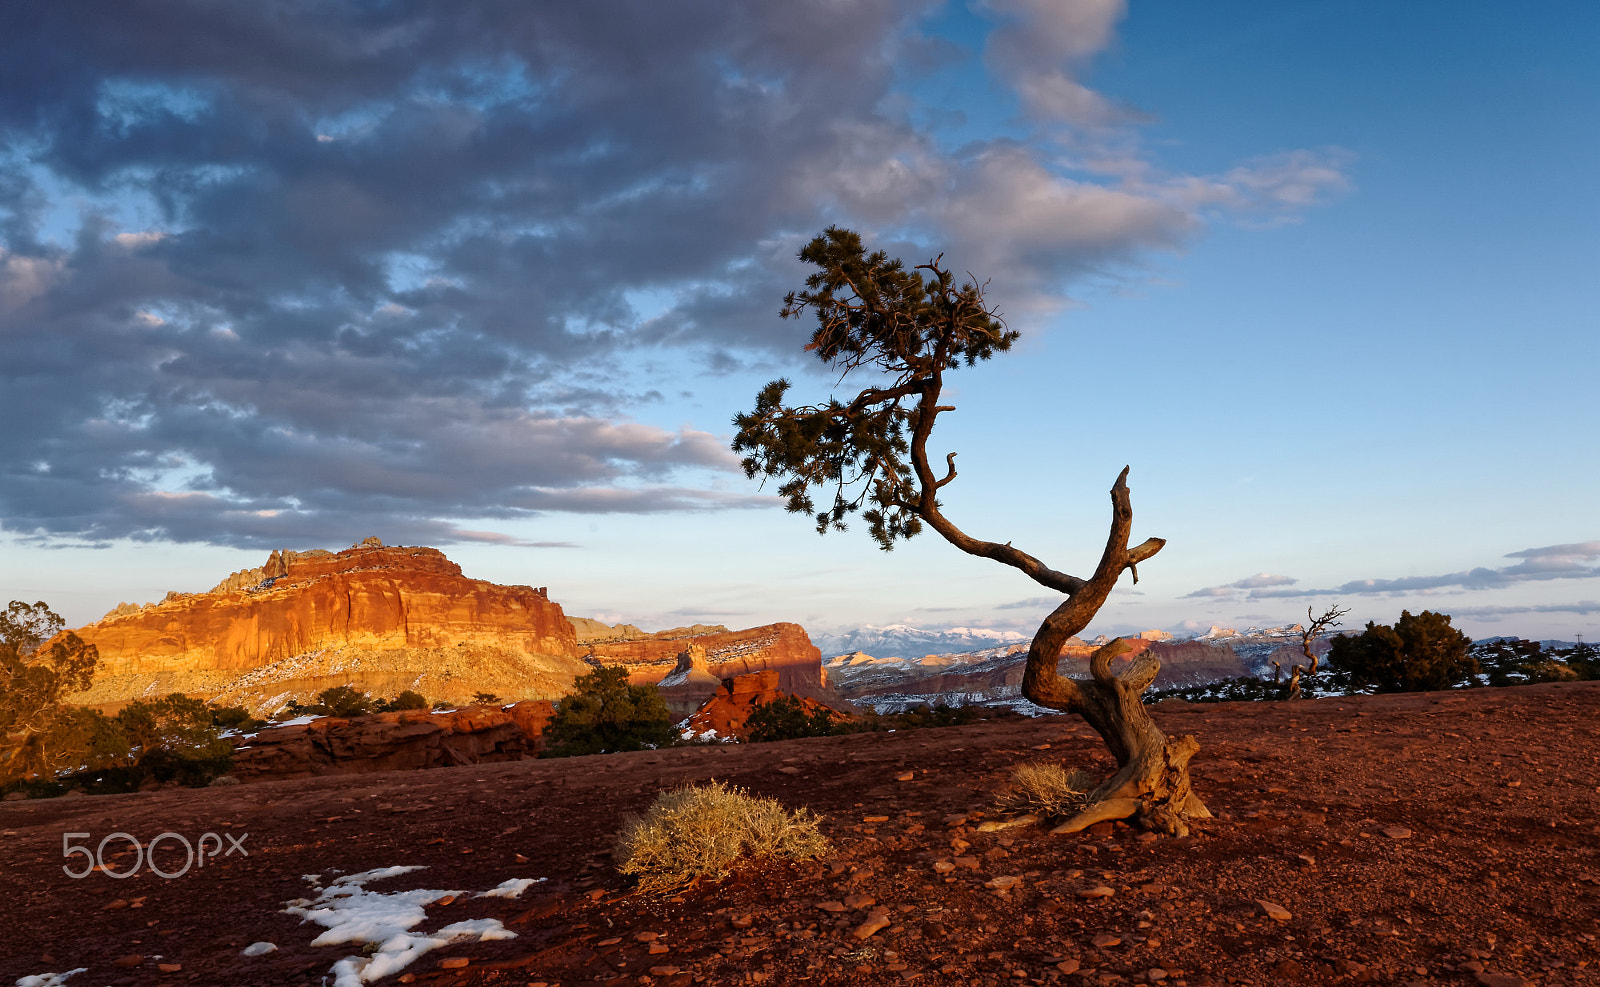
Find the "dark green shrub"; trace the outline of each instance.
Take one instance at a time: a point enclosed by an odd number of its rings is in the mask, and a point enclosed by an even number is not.
[[[317,704],[327,710],[330,715],[346,718],[367,715],[375,711],[375,703],[371,697],[349,685],[341,685],[324,690],[317,695]]]
[[[781,695],[771,701],[758,705],[748,717],[746,725],[748,739],[752,742],[765,742],[828,735],[834,732],[834,721],[842,716],[833,710],[823,706],[808,713],[803,702],[797,696]]]
[[[1426,691],[1446,689],[1465,681],[1480,670],[1478,664],[1469,654],[1470,638],[1452,626],[1448,615],[1425,611],[1415,616],[1405,610],[1393,627],[1369,622],[1361,635],[1333,637],[1328,662],[1336,681],[1353,689],[1386,692]]]
[[[472,704],[479,705],[498,705],[503,701],[495,693],[478,691],[474,693],[472,700]]]
[[[391,711],[424,710],[429,708],[428,702],[420,693],[410,690],[405,690],[391,700],[379,705],[379,711]]]
[[[543,733],[547,746],[545,757],[569,756],[637,750],[665,746],[677,739],[669,710],[654,685],[633,686],[628,684],[628,671],[623,666],[599,668],[576,679],[573,692],[557,702],[555,715]]]

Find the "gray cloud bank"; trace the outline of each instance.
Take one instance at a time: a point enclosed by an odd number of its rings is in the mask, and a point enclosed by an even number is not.
[[[660,396],[628,385],[628,369],[650,356],[711,368],[794,351],[799,332],[774,318],[781,295],[800,281],[795,248],[828,221],[853,223],[914,258],[951,244],[955,267],[988,273],[1013,314],[1053,311],[1073,280],[1190,239],[1214,216],[1288,216],[1344,184],[1339,157],[1300,150],[1214,176],[1168,175],[1128,154],[1121,119],[1081,78],[1124,11],[1120,0],[996,3],[987,56],[1029,115],[1055,128],[1035,141],[995,140],[948,149],[923,128],[903,79],[913,66],[967,56],[918,33],[933,4],[908,0],[536,4],[131,2],[102,17],[46,0],[24,0],[0,10],[0,418],[0,528],[29,538],[162,539],[251,546],[331,542],[376,531],[397,541],[497,540],[438,518],[519,519],[545,512],[703,511],[768,502],[717,491],[713,476],[736,467],[718,436],[629,423],[625,412]],[[1057,141],[1074,126],[1079,150],[1106,142],[1092,173],[1063,170]]]
[[[1220,598],[1234,600],[1252,600],[1325,596],[1350,596],[1412,593],[1448,589],[1474,590],[1495,589],[1531,581],[1595,578],[1600,577],[1600,540],[1547,546],[1508,553],[1506,558],[1521,559],[1517,564],[1496,568],[1480,567],[1467,571],[1429,576],[1353,580],[1332,588],[1296,588],[1294,578],[1262,574],[1221,586],[1203,588],[1187,594],[1188,598]],[[1498,612],[1546,612],[1540,608],[1491,608]],[[1566,612],[1572,606],[1560,604],[1547,612]]]

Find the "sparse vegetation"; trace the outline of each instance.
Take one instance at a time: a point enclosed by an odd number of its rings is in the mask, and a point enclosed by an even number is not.
[[[803,702],[797,696],[785,695],[759,705],[751,713],[747,721],[748,739],[752,742],[763,742],[829,735],[835,732],[835,721],[843,719],[842,715],[827,707],[821,707],[808,713]]]
[[[1450,616],[1425,610],[1414,616],[1404,610],[1394,627],[1369,622],[1361,635],[1343,635],[1333,638],[1327,659],[1336,685],[1356,690],[1371,690],[1379,693],[1442,690],[1462,683],[1481,669],[1469,653],[1471,638],[1451,626]]]
[[[380,704],[379,711],[396,711],[425,710],[429,708],[428,702],[422,694],[412,690],[404,690],[391,700]]]
[[[1010,780],[997,797],[997,808],[1002,812],[1014,815],[1035,814],[1043,818],[1065,817],[1078,813],[1085,807],[1093,781],[1087,773],[1077,769],[1069,770],[1059,762],[1037,761],[1024,763],[1014,768]]]
[[[65,697],[90,687],[99,651],[70,632],[63,633],[64,621],[42,601],[30,605],[14,600],[0,616],[0,784],[38,775],[48,777],[77,763],[83,755],[85,738],[98,728],[96,722],[63,701]]]
[[[620,752],[667,746],[677,739],[669,709],[654,685],[629,685],[627,668],[620,666],[607,666],[578,677],[574,683],[574,691],[557,702],[555,715],[544,731],[547,746],[544,756],[555,757]]]
[[[612,850],[620,873],[636,877],[641,891],[658,894],[674,891],[700,878],[721,879],[741,860],[777,857],[806,860],[826,851],[827,841],[817,828],[818,816],[803,808],[790,812],[773,799],[753,797],[746,790],[714,781],[704,786],[690,786],[661,792],[643,816],[628,816]]]
[[[476,705],[499,705],[502,701],[499,696],[490,692],[475,692],[471,702]]]

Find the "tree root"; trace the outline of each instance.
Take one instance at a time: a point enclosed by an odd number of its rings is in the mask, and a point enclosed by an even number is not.
[[[1142,808],[1141,800],[1134,798],[1109,798],[1093,804],[1072,818],[1050,830],[1050,835],[1059,835],[1079,832],[1099,822],[1130,818]]]
[[[994,832],[1034,825],[1040,822],[1041,816],[1031,813],[1007,819],[993,819],[982,822],[977,828],[977,832]]]

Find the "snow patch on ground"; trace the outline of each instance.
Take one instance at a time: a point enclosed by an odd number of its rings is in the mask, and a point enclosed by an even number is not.
[[[66,979],[79,973],[86,972],[88,968],[79,968],[64,972],[25,976],[15,981],[15,987],[60,987],[65,983]]]
[[[509,879],[491,890],[480,893],[474,897],[489,897],[518,898],[529,886],[548,880],[545,878],[531,879],[527,878]]]
[[[333,965],[334,987],[358,987],[403,970],[423,954],[457,941],[482,941],[517,937],[496,919],[467,920],[450,924],[432,933],[414,933],[410,931],[426,919],[425,906],[444,897],[466,895],[465,891],[417,889],[387,893],[367,890],[363,885],[423,869],[419,866],[392,866],[341,876],[320,891],[316,899],[295,899],[287,902],[283,912],[326,927],[312,942],[313,946],[353,943],[379,943],[371,957],[347,956]],[[516,898],[529,886],[547,879],[512,878],[475,897]],[[304,875],[315,884],[319,876]],[[54,987],[51,983],[27,987]]]

